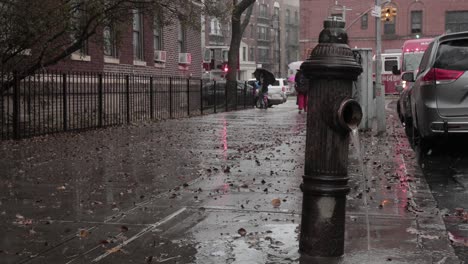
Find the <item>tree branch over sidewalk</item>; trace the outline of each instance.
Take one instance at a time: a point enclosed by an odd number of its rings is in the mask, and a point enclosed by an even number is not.
[[[137,9],[150,16],[156,14],[160,23],[164,25],[171,24],[177,19],[187,26],[200,27],[200,15],[205,12],[215,13],[214,3],[210,1],[206,3],[195,0],[190,1],[186,0],[40,0],[0,0],[0,69],[4,77],[13,72],[18,72],[22,76],[28,76],[41,69],[57,63],[75,53],[81,53],[89,42],[97,42],[102,47],[103,38],[102,33],[103,28],[111,24],[116,31],[118,40],[119,32],[132,25],[132,10]],[[11,87],[7,79],[0,91],[4,92]]]

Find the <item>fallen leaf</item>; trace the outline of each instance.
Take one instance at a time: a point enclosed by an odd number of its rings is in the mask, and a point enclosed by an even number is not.
[[[129,230],[128,227],[123,225],[123,226],[120,227],[121,232],[127,232]]]
[[[57,190],[65,190],[66,188],[66,187],[62,185],[62,186],[57,187]]]
[[[241,228],[238,230],[238,234],[242,236],[245,236],[247,232],[246,231],[244,228]]]
[[[271,204],[272,204],[274,208],[276,208],[280,207],[281,203],[281,200],[277,198],[275,200],[274,198],[271,202]]]
[[[85,229],[80,229],[78,235],[80,238],[85,238],[89,236],[89,231]]]

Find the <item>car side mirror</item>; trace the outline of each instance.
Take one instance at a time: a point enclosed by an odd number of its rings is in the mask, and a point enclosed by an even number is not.
[[[397,92],[401,93],[403,90],[403,86],[401,85],[396,85],[395,88]]]
[[[409,82],[414,82],[414,74],[411,70],[411,72],[407,72],[403,73],[402,77],[400,78],[403,80]]]
[[[392,71],[393,75],[400,75],[401,73],[402,72],[398,69],[398,65],[393,65],[392,67]]]

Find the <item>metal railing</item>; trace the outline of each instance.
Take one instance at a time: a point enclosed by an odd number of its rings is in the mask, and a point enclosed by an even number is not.
[[[163,76],[133,75],[106,73],[80,73],[43,72],[30,76],[22,77],[18,75],[2,75],[0,81],[2,86],[8,89],[0,94],[0,139],[18,139],[53,133],[84,130],[125,124],[148,120],[160,120],[187,117],[232,110],[251,108],[254,104],[252,87],[244,83],[238,83],[236,92],[228,93],[225,82],[209,82],[199,79]]]

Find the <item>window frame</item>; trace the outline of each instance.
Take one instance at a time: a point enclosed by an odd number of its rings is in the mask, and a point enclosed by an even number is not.
[[[145,60],[144,45],[144,25],[143,12],[139,9],[133,9],[133,23],[132,28],[133,50],[133,56],[134,60],[143,61]],[[138,20],[138,24],[137,25],[136,20]]]
[[[164,50],[164,40],[163,27],[161,23],[160,22],[159,17],[155,16],[153,20],[153,47],[155,51],[158,50]]]
[[[410,30],[411,34],[421,34],[423,29],[423,11],[421,10],[412,10],[410,14]],[[415,31],[418,29],[414,26],[417,25],[419,24],[419,30],[420,31]],[[419,15],[419,23],[414,20],[417,20],[417,16],[415,15]]]
[[[465,31],[465,29],[461,29],[461,25],[465,25],[466,24],[467,29],[468,27],[468,10],[459,10],[455,11],[446,11],[445,16],[445,31],[448,33],[453,33],[458,32]],[[449,15],[455,15],[453,16],[459,15],[457,16],[462,17],[467,20],[465,21],[460,22],[458,21],[454,22],[450,22],[449,20],[454,18],[450,18]],[[457,29],[453,30],[450,29],[454,27]],[[456,17],[455,20],[457,20]]]
[[[187,53],[187,30],[180,20],[179,19],[177,25],[178,29],[177,38],[178,48],[178,52],[181,53]]]
[[[118,58],[119,56],[118,48],[117,43],[117,39],[116,35],[117,35],[114,24],[113,23],[109,23],[104,27],[103,32],[103,52],[104,56],[105,56],[113,58]],[[107,34],[106,36],[106,32],[108,32]]]
[[[385,21],[383,27],[383,34],[386,35],[395,35],[396,33],[396,19],[395,17],[390,21]]]
[[[368,28],[368,14],[366,13],[362,15],[361,18],[361,30],[367,30]]]

